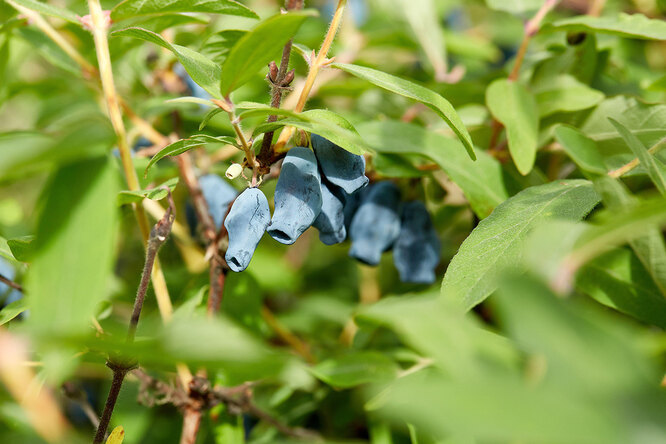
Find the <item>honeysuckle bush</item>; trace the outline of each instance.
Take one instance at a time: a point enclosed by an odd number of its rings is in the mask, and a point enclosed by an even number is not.
[[[666,441],[665,349],[666,303],[666,156],[666,26],[663,1],[523,1],[351,0],[343,1],[175,0],[75,1],[6,0],[0,4],[0,304],[0,443],[101,442],[122,443],[365,442],[376,443],[662,443]],[[426,227],[423,234],[403,233],[395,244],[397,271],[390,244],[375,267],[350,258],[350,240],[332,245],[323,244],[313,227],[288,246],[264,233],[244,272],[232,272],[223,260],[228,247],[238,248],[224,227],[259,238],[270,222],[282,160],[289,149],[310,150],[314,138],[364,158],[369,185],[398,189],[408,222]],[[441,257],[433,285],[402,283],[403,273],[411,274],[425,238],[430,257]],[[389,223],[366,210],[356,223],[356,232],[373,234]],[[245,200],[229,212],[230,202],[243,195],[266,197],[269,208]],[[145,295],[140,317],[131,319],[137,290]],[[248,211],[261,211],[262,229],[247,224]],[[163,215],[168,207],[177,213],[172,227]],[[116,405],[108,406],[115,387],[121,389]]]

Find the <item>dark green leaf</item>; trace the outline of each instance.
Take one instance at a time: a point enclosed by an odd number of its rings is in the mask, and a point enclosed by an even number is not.
[[[496,208],[494,212],[480,223],[463,243],[447,269],[441,288],[444,299],[459,301],[465,309],[469,309],[482,301],[495,290],[499,274],[508,267],[520,266],[524,243],[529,231],[542,222],[554,219],[579,220],[588,214],[598,203],[599,199],[590,182],[583,180],[556,181],[545,185],[531,187],[510,198]]]
[[[559,20],[547,26],[548,30],[553,29],[557,30],[587,32],[593,32],[609,34],[630,38],[660,40],[666,40],[666,22],[660,19],[651,19],[642,14],[629,14],[621,13],[615,16],[595,17],[588,15],[582,15],[565,19]]]
[[[567,125],[559,125],[555,130],[555,134],[556,140],[560,143],[567,154],[583,171],[591,173],[595,175],[603,175],[607,172],[601,155],[594,141],[588,138],[577,129]]]
[[[371,351],[353,353],[334,359],[329,359],[309,369],[317,378],[334,387],[345,388],[349,388],[364,384],[376,382],[383,382],[394,378],[397,373],[397,367],[393,360],[383,354]]]
[[[28,303],[25,297],[15,301],[0,309],[0,327],[15,318],[23,312],[29,309]]]
[[[260,69],[265,68],[266,64],[272,60],[288,40],[292,38],[306,18],[313,16],[313,12],[305,11],[293,11],[286,14],[280,14],[263,21],[237,41],[229,53],[222,67],[220,88],[222,95],[226,97],[233,91],[254,77]]]

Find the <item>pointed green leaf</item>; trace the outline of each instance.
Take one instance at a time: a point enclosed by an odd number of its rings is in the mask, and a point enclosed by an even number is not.
[[[34,236],[24,236],[19,238],[15,238],[7,240],[7,243],[13,255],[18,261],[25,262],[30,262],[32,254],[34,250]]]
[[[422,86],[400,78],[377,70],[357,65],[335,63],[330,66],[341,69],[355,76],[366,80],[380,87],[392,92],[420,102],[434,110],[447,124],[460,139],[463,145],[472,159],[476,160],[473,143],[468,132],[454,108],[445,98],[433,91]]]
[[[559,75],[534,88],[535,99],[539,110],[539,117],[548,116],[558,112],[570,112],[582,110],[590,108],[601,102],[605,97],[603,93],[590,87],[579,81],[574,77],[570,75]]]
[[[222,95],[226,97],[233,91],[254,77],[260,69],[265,68],[268,63],[273,60],[287,41],[292,38],[306,18],[315,15],[310,11],[293,11],[286,14],[280,14],[263,21],[240,38],[230,51],[222,67],[220,88]]]
[[[624,139],[627,145],[639,160],[641,164],[645,167],[652,181],[662,195],[666,195],[666,170],[663,163],[658,159],[654,157],[649,153],[647,148],[643,144],[632,132],[623,125],[614,119],[609,118],[610,121]]]
[[[182,139],[166,146],[151,158],[145,170],[145,174],[157,162],[167,156],[176,156],[197,147],[208,144],[224,144],[237,146],[236,139],[228,136],[221,136],[215,137],[203,134],[193,136],[187,139]]]
[[[178,59],[192,79],[214,97],[220,99],[219,82],[221,72],[219,66],[199,53],[183,46],[172,44],[167,41],[160,35],[151,31],[137,27],[130,27],[110,33],[112,37],[130,37],[139,39],[154,43],[172,52]]]
[[[493,82],[486,90],[486,102],[493,116],[506,127],[509,151],[518,170],[521,174],[526,175],[532,170],[535,160],[538,141],[539,123],[538,109],[533,97],[521,83],[504,79],[500,79]]]
[[[174,13],[211,13],[255,18],[259,18],[253,11],[240,3],[232,0],[124,0],[117,5],[112,11],[111,18],[115,21],[121,20],[137,16],[157,14]]]
[[[173,192],[178,183],[179,179],[178,177],[174,177],[155,187],[150,189],[132,191],[128,190],[120,191],[117,197],[117,204],[120,206],[132,203],[140,202],[145,198],[157,201],[163,199],[168,195],[164,187],[168,187]]]
[[[349,354],[335,359],[329,359],[309,369],[317,378],[334,387],[345,388],[349,388],[364,384],[389,380],[395,377],[397,373],[397,367],[393,360],[378,352],[372,351],[366,351]]]
[[[443,279],[441,291],[444,298],[460,302],[464,308],[469,309],[482,301],[496,289],[498,275],[508,267],[520,267],[525,240],[530,230],[544,221],[553,219],[580,220],[595,207],[599,199],[590,182],[585,180],[567,180],[531,187],[510,198],[496,208],[494,212],[480,223],[463,243],[451,262]]]
[[[20,315],[24,311],[28,310],[28,303],[25,297],[21,298],[7,305],[0,310],[0,327]]]
[[[364,139],[373,149],[380,153],[413,154],[425,156],[438,164],[463,191],[472,208],[479,218],[486,218],[495,207],[507,199],[509,195],[506,189],[502,168],[499,162],[483,151],[478,151],[478,157],[476,161],[472,161],[461,149],[461,141],[444,136],[416,125],[397,121],[379,121],[362,123],[357,127]]]

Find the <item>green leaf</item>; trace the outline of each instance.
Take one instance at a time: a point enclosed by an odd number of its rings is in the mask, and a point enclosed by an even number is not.
[[[319,379],[331,386],[341,388],[349,388],[364,384],[376,382],[383,382],[394,378],[397,373],[397,367],[393,360],[378,352],[372,351],[365,351],[349,354],[338,358],[325,360],[309,370]]]
[[[119,191],[117,198],[117,205],[121,206],[127,204],[140,202],[145,198],[157,201],[167,197],[167,191],[162,187],[168,187],[173,192],[178,183],[179,179],[178,177],[174,177],[155,187],[150,189],[133,191],[129,190]]]
[[[647,149],[640,140],[628,129],[623,125],[614,119],[608,118],[623,138],[631,150],[641,163],[647,170],[649,176],[661,194],[666,196],[666,169],[663,163],[658,159],[650,154]]]
[[[17,33],[34,47],[49,63],[74,75],[79,78],[82,72],[78,64],[68,55],[51,39],[38,29],[28,27],[17,29]]]
[[[463,145],[472,159],[476,160],[473,143],[467,130],[452,105],[440,95],[429,89],[398,77],[373,69],[356,65],[335,63],[330,66],[341,69],[357,77],[367,80],[376,85],[389,91],[420,102],[434,110],[447,124],[460,139]]]
[[[296,114],[288,110],[254,109],[243,113],[244,117],[262,115],[269,115],[274,112],[281,114],[294,115],[292,117],[260,125],[253,131],[253,136],[265,132],[277,129],[286,126],[291,126],[308,132],[317,134],[327,139],[346,150],[355,154],[362,154],[366,152],[371,152],[372,150],[349,122],[341,116],[331,111],[325,110],[311,110],[301,113]]]
[[[166,100],[165,103],[171,103],[182,104],[180,103],[188,104],[192,104],[199,105],[211,108],[215,107],[215,109],[222,110],[219,108],[208,99],[204,99],[197,97],[187,96],[183,96],[185,97],[180,97],[172,99]]]
[[[628,314],[640,320],[666,329],[666,300],[654,283],[650,275],[635,254],[626,249],[615,249],[601,256],[585,265],[576,276],[576,288],[603,304]]]
[[[263,21],[250,31],[241,37],[230,51],[222,67],[220,89],[224,97],[228,97],[230,93],[254,77],[258,71],[266,66],[275,56],[289,39],[291,39],[306,19],[314,15],[312,11],[293,11],[286,14],[279,14]]]
[[[630,240],[630,245],[645,268],[650,274],[654,282],[659,289],[664,298],[666,298],[666,243],[660,230],[656,228],[650,228],[644,232],[642,237]],[[595,188],[602,198],[604,205],[611,211],[625,211],[638,203],[637,199],[629,192],[621,181],[607,176],[603,176],[595,181]]]
[[[123,443],[125,434],[124,429],[122,426],[118,426],[114,428],[106,441],[106,444],[121,444]]]
[[[204,116],[199,126],[199,131],[202,131],[207,125],[213,117],[220,113],[226,112],[222,109],[217,107],[212,109]]]
[[[583,32],[594,32],[615,35],[622,37],[641,39],[660,40],[666,40],[666,22],[660,19],[651,19],[642,14],[629,14],[621,13],[616,16],[610,17],[595,17],[588,15],[581,15],[556,21],[546,26],[543,30],[552,30]]]
[[[521,14],[538,10],[543,4],[543,0],[486,0],[486,4],[489,8],[509,12],[515,14]]]
[[[25,236],[21,237],[7,240],[7,243],[15,259],[22,262],[30,262],[34,249],[34,236]]]
[[[18,316],[24,311],[28,310],[28,303],[25,297],[23,297],[7,305],[0,310],[0,327]]]
[[[494,117],[506,127],[509,151],[518,170],[521,174],[526,175],[532,170],[535,160],[538,141],[539,123],[538,109],[533,96],[521,83],[504,79],[497,79],[486,89],[486,103]]]
[[[112,276],[112,261],[114,256],[117,221],[117,209],[114,202],[118,186],[118,175],[110,160],[105,158],[85,161],[61,168],[47,183],[40,221],[38,225],[32,264],[27,275],[26,287],[29,294],[31,314],[28,321],[35,331],[46,334],[56,332],[61,334],[86,332],[98,302],[107,295],[109,282]]]
[[[202,134],[193,136],[187,139],[182,139],[163,148],[151,158],[145,169],[145,175],[148,171],[157,162],[167,156],[176,156],[197,147],[208,144],[224,144],[238,146],[235,138],[228,136],[221,136],[215,137]]]
[[[230,50],[247,31],[243,30],[227,29],[214,34],[209,38],[208,38],[201,49],[201,53],[217,63],[222,64],[228,55]]]
[[[75,13],[64,8],[55,6],[45,2],[34,0],[12,0],[7,3],[15,3],[31,10],[36,11],[42,14],[54,17],[56,17],[74,24],[82,26]]]
[[[175,13],[179,12],[186,13],[211,13],[255,18],[259,18],[252,10],[241,4],[232,0],[124,0],[117,5],[112,11],[111,18],[115,21],[121,20],[137,16],[156,14]]]
[[[594,141],[588,138],[577,129],[567,125],[559,125],[555,130],[555,137],[569,157],[585,172],[591,173],[594,175],[602,175],[607,173],[603,159]]]
[[[473,161],[460,149],[462,144],[459,140],[449,138],[416,125],[397,121],[378,121],[359,124],[358,128],[364,139],[375,151],[382,153],[415,154],[427,157],[438,164],[463,191],[475,213],[481,218],[488,216],[494,208],[509,197],[500,163],[483,151],[477,151],[478,159]]]
[[[158,45],[172,52],[178,59],[192,79],[214,97],[220,99],[219,82],[221,71],[219,66],[199,53],[186,47],[169,43],[160,35],[151,31],[137,27],[130,27],[110,33],[112,37],[129,37],[144,40]]]
[[[539,111],[539,116],[544,117],[559,112],[570,112],[582,110],[590,108],[601,102],[605,97],[603,93],[584,84],[571,75],[559,75],[540,85],[534,87],[535,98]]]
[[[451,262],[443,279],[441,291],[445,299],[459,301],[466,310],[481,302],[495,290],[499,274],[507,267],[521,267],[524,242],[530,230],[547,220],[558,219],[577,221],[587,215],[598,203],[599,199],[590,182],[583,180],[567,180],[531,187],[519,193],[497,207],[493,213],[479,224],[463,243]]]

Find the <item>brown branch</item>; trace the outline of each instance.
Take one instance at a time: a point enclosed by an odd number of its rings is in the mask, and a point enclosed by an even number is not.
[[[298,427],[291,427],[285,424],[266,411],[254,404],[252,389],[253,383],[245,383],[239,386],[231,387],[212,387],[207,379],[199,377],[193,378],[188,394],[180,388],[166,383],[151,376],[138,367],[132,372],[140,382],[140,402],[150,406],[155,405],[170,404],[187,412],[189,408],[202,410],[209,409],[220,404],[225,404],[231,414],[238,415],[245,413],[263,421],[274,427],[283,435],[302,439],[321,439],[320,435],[315,431]]]
[[[132,314],[128,328],[127,342],[133,342],[145,297],[158,250],[165,242],[171,230],[175,216],[175,205],[170,191],[167,187],[169,206],[163,217],[151,229],[147,245],[146,259],[136,297]],[[105,406],[92,444],[100,444],[104,441],[116,402],[126,374],[137,366],[135,362],[109,357],[107,365],[113,372],[113,378],[110,390],[106,400]]]
[[[283,49],[280,65],[275,75],[275,63],[271,62],[268,79],[271,84],[271,107],[276,109],[280,107],[284,90],[289,87],[294,77],[293,71],[288,71],[289,62],[293,43],[293,39],[290,39],[285,45]],[[273,155],[272,142],[275,131],[270,131],[264,134],[261,149],[257,158],[261,175],[269,173]],[[304,0],[286,0],[285,8],[289,11],[303,9]],[[267,118],[267,122],[274,122],[278,119],[276,115],[272,115]]]
[[[21,292],[23,292],[23,289],[21,285],[13,281],[1,274],[0,275],[0,281],[8,286]]]
[[[96,414],[86,395],[85,391],[71,381],[67,381],[62,384],[62,391],[65,397],[80,407],[93,426],[98,429],[100,420]]]

